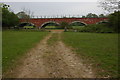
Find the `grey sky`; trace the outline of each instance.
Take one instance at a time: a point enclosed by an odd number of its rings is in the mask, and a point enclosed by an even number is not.
[[[98,14],[104,13],[104,12],[99,6],[98,8],[98,3],[96,2],[5,2],[5,3],[10,5],[11,6],[10,9],[16,13],[17,13],[23,10],[23,8],[27,8],[26,9],[31,11],[32,12],[33,12],[35,17],[40,16],[38,17],[43,16],[53,16],[60,15],[58,16],[68,15],[72,15],[70,16],[76,15],[74,16],[81,15],[79,16],[84,15],[85,15],[89,13],[93,13]]]
[[[97,0],[1,0],[1,2],[97,2]]]

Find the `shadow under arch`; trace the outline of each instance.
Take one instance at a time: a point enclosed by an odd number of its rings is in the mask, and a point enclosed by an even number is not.
[[[71,25],[75,23],[80,23],[80,25],[84,26],[88,25],[86,23],[79,21],[74,21],[69,24]]]
[[[34,24],[30,22],[22,22],[20,23],[19,23],[18,27],[23,28],[25,27],[23,26],[31,26],[35,27],[35,24]]]
[[[57,25],[57,26],[61,25],[57,22],[53,21],[47,21],[49,22],[45,22],[39,27],[41,28],[45,28],[48,24],[52,24],[50,23]]]
[[[100,21],[95,24],[107,24],[108,22],[108,20],[102,20],[104,21]]]

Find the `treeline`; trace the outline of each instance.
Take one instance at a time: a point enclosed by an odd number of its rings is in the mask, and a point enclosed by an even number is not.
[[[71,16],[64,16],[61,18],[104,18],[108,16],[103,14],[98,15],[93,13],[88,13],[87,15],[79,16],[75,17],[77,16],[69,17]]]
[[[82,18],[101,18],[108,17],[106,15],[102,14],[99,15],[91,13],[89,13],[85,16],[82,16]]]

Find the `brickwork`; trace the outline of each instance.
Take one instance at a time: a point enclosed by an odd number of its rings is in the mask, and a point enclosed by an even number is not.
[[[36,18],[38,19],[33,18],[35,19],[30,19],[29,22],[34,24],[36,26],[40,28],[41,27],[43,27],[41,26],[48,22],[52,22],[59,23],[64,22],[68,22],[69,24],[75,21],[77,21],[87,24],[95,24],[101,21],[108,20],[108,18]],[[23,19],[20,19],[20,22],[27,22]]]

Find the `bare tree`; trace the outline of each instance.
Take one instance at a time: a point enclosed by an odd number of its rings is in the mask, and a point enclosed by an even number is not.
[[[24,8],[23,8],[21,12],[18,12],[22,15],[20,15],[23,20],[24,18],[26,22],[30,22],[30,18],[33,18],[34,16],[33,12],[28,9]]]
[[[97,1],[99,2],[99,7],[102,7],[104,10],[109,12],[110,13],[115,11],[119,11],[120,9],[120,1],[118,0],[101,0]]]

